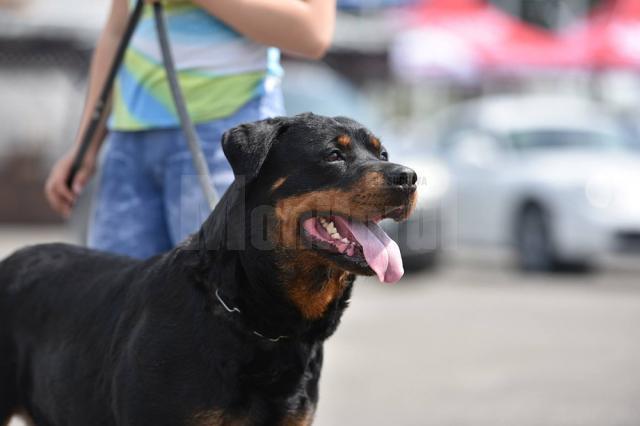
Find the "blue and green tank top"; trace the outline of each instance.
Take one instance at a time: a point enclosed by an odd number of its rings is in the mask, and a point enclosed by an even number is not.
[[[183,90],[190,115],[196,124],[229,116],[250,100],[261,94],[264,80],[269,76],[280,77],[282,72],[279,62],[279,50],[264,46],[249,40],[203,10],[185,1],[166,5],[167,24],[180,84]],[[115,85],[113,107],[109,125],[111,130],[130,131],[179,126],[179,122],[162,62],[152,10],[146,5],[144,14],[134,34]]]

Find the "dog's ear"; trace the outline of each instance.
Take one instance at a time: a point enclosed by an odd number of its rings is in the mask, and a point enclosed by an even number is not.
[[[289,122],[286,117],[277,117],[241,125],[231,129],[224,134],[222,138],[222,144],[223,150],[232,168],[236,178],[243,177],[246,183],[253,180],[258,174],[270,150],[277,138],[287,127]]]

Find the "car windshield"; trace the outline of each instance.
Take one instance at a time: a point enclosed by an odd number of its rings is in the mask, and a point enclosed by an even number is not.
[[[616,150],[627,150],[630,146],[629,141],[624,137],[622,133],[612,132],[600,132],[589,130],[559,129],[550,129],[546,130],[522,131],[511,133],[510,137],[516,149],[524,151],[535,150],[562,149]]]

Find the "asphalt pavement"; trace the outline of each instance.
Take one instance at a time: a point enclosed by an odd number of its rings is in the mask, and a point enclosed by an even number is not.
[[[384,285],[372,279],[358,279],[351,303],[337,332],[327,343],[316,425],[486,426],[638,426],[640,422],[640,269],[636,261],[608,266],[594,274],[521,275],[511,269],[508,260],[500,255],[490,258],[458,253],[440,271],[409,274],[397,285]],[[0,228],[0,256],[7,254],[12,248],[35,241],[65,239],[68,235],[55,228]]]
[[[455,259],[439,272],[409,275],[394,287],[368,279],[357,282],[350,308],[336,334],[327,344],[317,425],[490,426],[587,426],[640,425],[640,290],[639,269],[627,266],[605,269],[593,275],[521,275],[512,270],[507,259],[468,259]]]

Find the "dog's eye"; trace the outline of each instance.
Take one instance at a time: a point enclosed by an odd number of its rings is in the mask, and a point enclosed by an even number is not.
[[[332,162],[343,161],[345,160],[343,153],[339,150],[335,150],[331,151],[328,155],[326,159],[328,162]]]
[[[389,160],[389,156],[387,151],[382,151],[380,154],[380,158],[385,161],[387,161]]]

